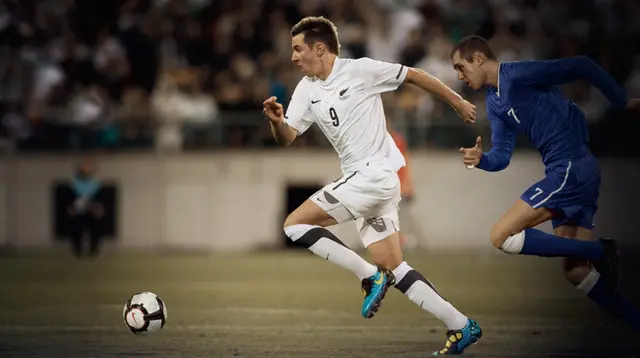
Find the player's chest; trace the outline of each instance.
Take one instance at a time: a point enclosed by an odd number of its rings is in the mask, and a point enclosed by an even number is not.
[[[338,127],[350,117],[350,113],[363,101],[365,96],[363,84],[355,81],[342,81],[329,86],[317,87],[312,91],[310,101],[310,110],[316,118],[319,125],[323,126]]]
[[[507,98],[494,98],[491,104],[491,110],[510,128],[517,131],[521,130],[525,127],[528,116],[526,107],[521,105],[515,104]]]

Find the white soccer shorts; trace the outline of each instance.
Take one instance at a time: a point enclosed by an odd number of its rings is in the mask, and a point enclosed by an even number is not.
[[[355,220],[356,228],[365,248],[387,237],[400,229],[398,214],[398,208],[401,198],[400,184],[397,172],[382,164],[369,163],[326,186],[312,195],[310,199],[319,206],[339,223]]]

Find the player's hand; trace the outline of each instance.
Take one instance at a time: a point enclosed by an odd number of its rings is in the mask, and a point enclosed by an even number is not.
[[[459,151],[463,156],[463,162],[468,168],[472,168],[478,165],[483,154],[482,147],[481,138],[479,135],[476,140],[476,145],[471,148],[460,148]]]
[[[476,119],[476,106],[468,101],[463,99],[460,100],[453,105],[453,108],[460,117],[467,123],[475,123]]]
[[[279,124],[284,122],[284,110],[282,105],[277,102],[277,97],[273,96],[263,102],[263,112],[266,117],[274,124]]]
[[[630,98],[624,108],[626,109],[635,110],[640,110],[640,98]]]

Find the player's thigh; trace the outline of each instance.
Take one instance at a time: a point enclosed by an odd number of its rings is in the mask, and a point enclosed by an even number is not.
[[[398,206],[400,201],[400,194],[398,190],[398,195],[391,200],[389,200],[379,213],[359,218],[355,223],[358,232],[363,244],[371,256],[373,261],[378,265],[390,269],[394,269],[402,262],[403,258],[399,235],[400,225],[398,210]]]
[[[360,216],[358,209],[363,207],[371,201],[375,202],[375,197],[371,198],[363,188],[362,178],[356,176],[356,172],[326,185],[311,196],[299,207],[290,214],[285,222],[285,227],[297,224],[303,224],[316,225],[324,227],[330,226],[349,221],[353,221]]]
[[[554,228],[554,235],[562,237],[576,239],[586,241],[594,241],[593,231],[587,228],[573,225],[563,225]]]
[[[541,224],[562,214],[553,207],[557,202],[558,192],[565,184],[561,175],[554,173],[550,174],[527,189],[505,214],[504,214],[492,228],[490,236],[491,241],[495,247],[500,248],[509,236],[516,234],[527,228],[531,228]]]
[[[323,227],[331,226],[337,224],[337,221],[324,209],[314,202],[311,198],[304,201],[301,205],[288,215],[285,221],[284,228],[300,224],[315,225]]]
[[[577,235],[577,227],[569,225],[562,225],[562,226],[555,227],[553,231],[556,236],[567,238],[575,238]]]
[[[595,158],[590,154],[575,160],[563,162],[547,169],[547,176],[523,194],[521,198],[534,207],[545,207],[556,214],[552,220],[553,228],[565,227],[559,231],[572,235],[567,237],[585,236],[590,237],[589,233],[594,227],[594,218],[598,208],[598,201],[600,186],[600,172]]]
[[[495,247],[500,248],[508,238],[510,236],[520,232],[527,228],[536,226],[549,220],[553,217],[553,213],[545,207],[538,208],[534,208],[522,199],[518,199],[494,225],[490,234],[490,240]]]

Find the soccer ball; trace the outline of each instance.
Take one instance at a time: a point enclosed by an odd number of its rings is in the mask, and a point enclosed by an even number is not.
[[[128,328],[135,334],[141,334],[159,331],[164,325],[167,318],[167,309],[162,299],[155,294],[150,292],[142,292],[134,295],[128,300],[124,307],[123,314],[124,321]]]

